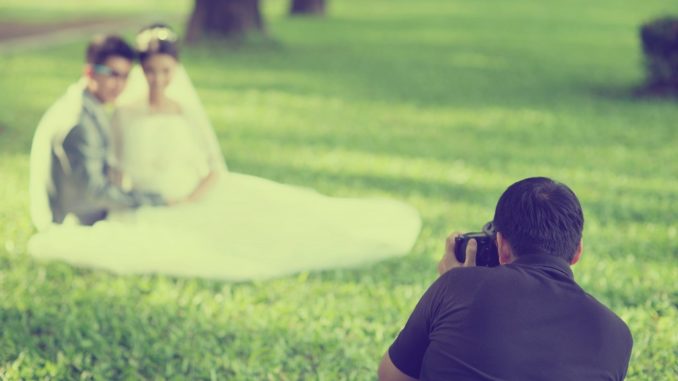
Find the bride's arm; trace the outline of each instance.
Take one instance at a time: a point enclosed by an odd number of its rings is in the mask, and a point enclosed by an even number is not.
[[[203,178],[203,179],[194,190],[187,198],[187,201],[192,202],[200,200],[214,185],[218,180],[219,174],[219,170],[211,170],[208,175]]]

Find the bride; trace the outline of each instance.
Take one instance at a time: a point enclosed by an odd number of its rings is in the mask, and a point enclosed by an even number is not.
[[[160,193],[174,205],[167,207],[143,207],[136,210],[111,212],[107,219],[92,226],[54,225],[32,237],[29,243],[29,252],[36,257],[63,260],[76,265],[110,270],[119,273],[160,273],[182,276],[195,276],[232,280],[264,279],[302,271],[349,267],[407,254],[418,236],[421,222],[418,213],[406,204],[386,199],[356,199],[328,197],[310,189],[287,185],[227,170],[217,139],[195,91],[178,59],[176,36],[166,25],[156,24],[141,30],[136,39],[143,75],[139,69],[133,71],[113,120],[113,160],[118,166],[117,181],[128,189]]]

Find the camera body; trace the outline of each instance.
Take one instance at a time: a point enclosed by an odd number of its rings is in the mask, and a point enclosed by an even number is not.
[[[499,261],[498,252],[495,240],[495,232],[492,222],[489,222],[483,226],[482,232],[469,232],[456,237],[455,242],[455,257],[462,263],[465,261],[467,244],[470,239],[475,239],[477,243],[476,266],[492,267],[499,266]]]

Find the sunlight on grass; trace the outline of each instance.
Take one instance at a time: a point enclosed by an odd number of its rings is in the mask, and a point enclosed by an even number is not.
[[[259,379],[358,380],[372,379],[379,359],[432,279],[445,236],[453,230],[477,230],[492,217],[497,198],[508,185],[525,176],[546,175],[569,184],[580,197],[586,218],[584,258],[574,269],[577,282],[627,320],[636,341],[628,380],[670,380],[678,368],[678,286],[678,164],[675,159],[677,110],[675,100],[635,99],[628,94],[644,78],[637,29],[643,20],[659,14],[678,12],[676,5],[667,1],[587,3],[580,0],[538,4],[532,1],[488,2],[377,0],[369,1],[329,1],[329,15],[323,19],[288,18],[286,2],[264,1],[270,36],[249,45],[185,47],[181,55],[215,127],[230,170],[312,188],[339,197],[391,197],[415,205],[425,222],[412,254],[359,269],[304,273],[265,282],[236,283],[155,275],[123,276],[36,260],[26,255],[26,242],[34,231],[28,218],[28,158],[33,131],[43,111],[81,74],[85,35],[80,40],[0,58],[0,276],[0,377],[11,379]],[[1,19],[52,22],[83,15],[107,16],[185,13],[193,2],[53,2],[9,0],[0,5]],[[136,29],[120,31],[130,38]]]

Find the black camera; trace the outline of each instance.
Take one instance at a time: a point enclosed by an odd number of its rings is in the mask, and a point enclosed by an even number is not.
[[[498,252],[495,240],[495,231],[492,222],[489,222],[483,226],[482,232],[471,232],[460,235],[455,240],[455,255],[458,261],[462,263],[465,261],[467,244],[470,239],[475,239],[477,243],[476,266],[494,267],[499,265],[499,261]]]

